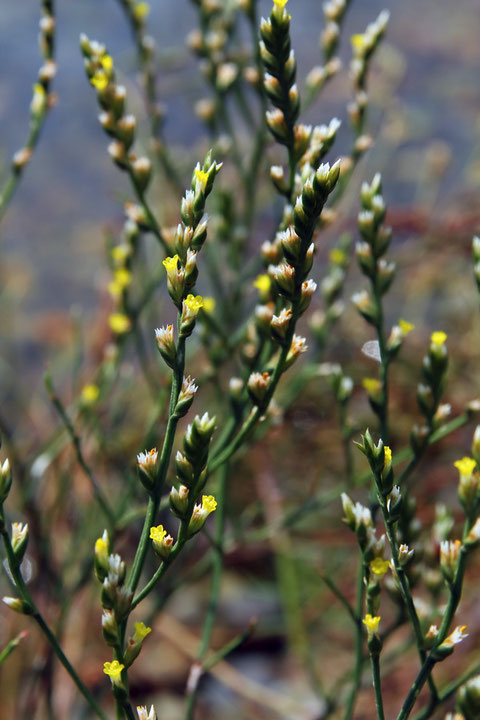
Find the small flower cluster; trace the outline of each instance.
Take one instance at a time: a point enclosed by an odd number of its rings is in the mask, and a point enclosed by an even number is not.
[[[417,389],[417,401],[420,411],[424,417],[424,422],[421,426],[415,425],[411,434],[410,441],[412,448],[417,455],[424,451],[430,437],[433,432],[449,413],[450,406],[440,404],[445,384],[448,361],[448,354],[446,345],[447,335],[442,331],[434,331],[431,336],[431,341],[427,355],[423,358],[422,367],[423,382],[419,383]]]
[[[196,416],[193,421],[188,427],[183,440],[183,452],[178,451],[175,458],[176,477],[178,486],[173,486],[170,493],[170,506],[172,511],[186,527],[188,537],[192,536],[202,528],[209,514],[215,510],[217,503],[212,495],[203,495],[201,504],[195,504],[195,500],[203,490],[207,478],[206,471],[210,442],[215,428],[216,418],[210,418],[206,412],[202,417]]]
[[[140,233],[140,229],[135,219],[127,216],[123,228],[123,235],[119,243],[110,248],[109,258],[113,276],[108,286],[108,290],[114,304],[114,308],[109,318],[109,324],[112,331],[116,336],[122,336],[131,329],[131,321],[128,311],[128,291],[132,283],[132,272],[131,267],[137,241]]]
[[[329,0],[323,4],[323,10],[325,25],[321,37],[321,44],[326,62],[332,61],[338,48],[341,27],[347,8],[348,0]]]
[[[190,48],[200,60],[200,68],[214,95],[220,94],[223,99],[240,84],[241,76],[238,62],[232,53],[228,42],[234,29],[236,7],[206,0],[200,0],[197,5],[201,20],[198,27],[188,35],[188,44]],[[211,129],[215,129],[218,121],[215,111],[215,103],[209,99],[204,98],[198,102],[195,109],[197,114]]]
[[[144,639],[152,631],[141,622],[136,622],[134,635],[128,638],[123,650],[123,632],[122,627],[129,615],[132,598],[132,594],[125,585],[126,567],[120,555],[111,552],[111,545],[109,533],[105,530],[102,536],[96,540],[94,550],[94,565],[97,578],[102,585],[101,600],[103,610],[102,619],[102,632],[106,644],[117,650],[122,647],[122,662],[117,659],[111,662],[104,662],[104,672],[110,677],[115,693],[123,693],[125,688],[123,671],[132,664],[140,652]]]
[[[163,262],[167,275],[167,287],[172,300],[181,313],[180,338],[187,338],[193,331],[197,316],[204,304],[203,297],[191,293],[198,275],[197,262],[197,255],[206,240],[207,232],[207,217],[204,213],[206,200],[213,187],[214,180],[222,165],[212,160],[211,153],[208,153],[202,167],[198,163],[192,175],[191,189],[187,190],[181,204],[181,215],[182,223],[178,224],[174,239],[175,255],[166,258]],[[155,330],[158,348],[164,360],[170,367],[174,367],[176,351],[172,325]]]
[[[15,152],[12,159],[12,173],[16,176],[20,176],[31,159],[36,141],[33,137],[38,137],[38,132],[50,108],[54,106],[55,102],[54,96],[51,92],[51,83],[56,74],[57,66],[54,57],[56,22],[53,3],[45,0],[41,3],[42,9],[42,15],[39,25],[39,44],[43,62],[39,69],[37,82],[33,86],[33,93],[30,106],[31,124],[31,131],[29,139],[26,145]]]
[[[348,108],[350,121],[356,137],[354,149],[354,158],[357,159],[370,145],[370,139],[363,134],[368,100],[366,83],[368,70],[370,61],[385,33],[389,18],[389,11],[382,11],[374,22],[370,23],[363,34],[353,35],[351,39],[353,56],[350,66],[350,73],[352,80],[354,97]]]
[[[294,334],[296,321],[307,310],[316,287],[316,283],[307,277],[312,267],[314,250],[313,237],[316,224],[328,197],[336,185],[339,175],[339,163],[331,167],[327,164],[321,166],[307,178],[292,210],[291,222],[285,230],[278,232],[274,243],[265,243],[262,249],[263,258],[268,265],[268,273],[258,277],[256,282],[263,304],[256,308],[257,328],[261,336],[268,333],[281,348],[284,355],[283,371],[291,366],[300,354],[306,350],[305,338]],[[270,397],[270,373],[257,371],[251,374],[246,387],[254,403],[260,407],[267,407]],[[274,313],[274,301],[282,298],[286,305],[278,311],[278,315]]]
[[[84,57],[85,71],[90,82],[97,92],[97,99],[102,111],[98,119],[107,135],[113,139],[108,148],[110,156],[117,166],[129,173],[138,192],[142,195],[148,187],[151,177],[151,161],[146,157],[137,157],[131,150],[135,139],[136,125],[136,120],[134,116],[125,112],[127,96],[125,87],[116,82],[113,59],[108,53],[104,45],[95,41],[90,41],[86,35],[82,35],[80,39],[80,47]]]
[[[290,39],[290,16],[285,8],[286,2],[275,1],[269,19],[262,18],[260,29],[261,40],[260,49],[263,64],[266,71],[264,77],[264,88],[275,109],[267,112],[266,118],[269,129],[278,142],[288,147],[297,160],[303,153],[302,147],[303,143],[302,133],[295,133],[295,122],[298,117],[300,109],[300,98],[295,80],[296,72],[296,62],[294,52],[291,48]]]
[[[393,280],[395,269],[395,265],[386,261],[383,257],[388,249],[391,238],[391,229],[383,225],[386,213],[386,208],[384,200],[381,194],[381,176],[376,174],[371,184],[363,183],[361,190],[362,209],[358,217],[358,226],[362,239],[356,245],[356,255],[362,273],[370,280],[372,297],[365,291],[356,294],[352,298],[360,314],[377,329],[381,320],[379,303],[375,298],[381,298],[388,290]]]

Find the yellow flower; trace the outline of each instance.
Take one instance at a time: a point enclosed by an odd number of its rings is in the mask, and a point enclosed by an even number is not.
[[[167,273],[171,273],[176,271],[178,262],[180,259],[177,253],[172,257],[168,257],[164,259],[162,264],[163,264],[166,269]]]
[[[346,259],[346,257],[345,253],[341,250],[337,248],[335,248],[330,251],[329,258],[332,263],[340,265],[344,263]]]
[[[90,82],[96,89],[101,90],[105,89],[109,82],[109,80],[105,72],[99,70],[90,80]]]
[[[365,38],[363,34],[355,34],[351,36],[351,43],[353,48],[356,49],[363,49],[363,48],[365,44]]]
[[[153,630],[151,628],[146,626],[143,622],[135,622],[134,626],[135,630],[135,641],[140,642]]]
[[[127,287],[131,284],[132,276],[131,272],[125,268],[118,268],[114,274],[114,281],[119,287],[123,289]]]
[[[32,114],[37,115],[41,114],[45,110],[47,101],[47,94],[44,86],[40,83],[35,83],[33,86],[33,95],[31,103],[31,110]],[[28,162],[28,150],[24,148],[20,153],[27,153],[26,157]]]
[[[398,320],[398,325],[403,335],[406,335],[411,332],[415,328],[414,324],[411,323],[403,319]]]
[[[186,307],[193,312],[198,312],[199,309],[203,307],[204,303],[202,296],[198,295],[196,296],[189,294],[183,302]]]
[[[150,12],[150,7],[149,3],[145,2],[138,2],[134,7],[133,11],[137,19],[142,20],[146,18]]]
[[[378,394],[381,390],[382,384],[378,379],[374,378],[364,378],[362,381],[362,385],[369,394],[374,395]]]
[[[208,173],[201,170],[195,170],[194,174],[199,183],[205,186],[207,182],[209,177]]]
[[[104,665],[103,672],[108,675],[114,684],[118,682],[121,678],[121,674],[125,666],[122,664],[120,664],[118,660],[115,660],[111,662],[105,662]]]
[[[123,334],[129,331],[131,324],[130,319],[125,314],[121,313],[112,313],[109,318],[109,323],[110,327],[114,333],[119,334]]]
[[[454,466],[458,469],[461,476],[470,477],[476,467],[476,463],[474,459],[469,457],[465,457],[455,462]]]
[[[155,542],[161,543],[164,537],[166,536],[167,532],[168,531],[164,530],[163,525],[158,525],[160,526],[150,528],[150,539],[151,539]]]
[[[381,618],[381,616],[373,616],[367,613],[362,621],[366,626],[369,634],[373,634],[378,632],[378,629]]]
[[[432,333],[431,338],[431,342],[436,345],[442,345],[446,342],[447,338],[447,334],[445,332],[441,331],[436,331]]]
[[[259,274],[253,284],[261,293],[266,293],[270,291],[271,287],[271,277],[267,274]]]
[[[37,95],[45,97],[46,95],[46,91],[44,86],[40,83],[35,83],[33,86],[33,91],[35,95]]]
[[[284,8],[288,1],[289,0],[273,0],[275,6],[280,8]]]
[[[203,495],[202,498],[202,509],[206,511],[209,514],[214,511],[215,511],[217,507],[217,503],[213,495]]]
[[[384,446],[384,460],[385,464],[390,464],[392,460],[392,452],[390,447],[388,446]]]
[[[81,398],[84,403],[89,404],[93,404],[98,399],[100,392],[99,387],[95,384],[89,384],[84,386],[81,392]]]
[[[96,540],[95,545],[95,551],[97,555],[103,555],[108,552],[108,546],[106,540],[101,537]]]
[[[107,54],[105,54],[100,60],[100,62],[104,70],[109,71],[113,69],[113,60],[111,56]]]
[[[108,290],[112,297],[116,298],[120,297],[123,291],[123,289],[121,285],[114,281],[111,281],[108,285]]]
[[[215,308],[216,304],[215,298],[211,297],[204,297],[203,300],[203,311],[209,314],[213,312]]]
[[[113,247],[111,251],[112,257],[116,262],[121,262],[125,260],[129,257],[131,251],[129,246],[124,244]]]
[[[384,560],[378,556],[370,562],[370,568],[374,574],[382,578],[388,570],[390,564],[388,560]]]

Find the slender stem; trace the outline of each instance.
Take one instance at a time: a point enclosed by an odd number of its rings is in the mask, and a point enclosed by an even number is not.
[[[453,582],[450,586],[450,595],[436,639],[434,647],[426,658],[396,720],[406,720],[409,715],[424,684],[431,679],[431,672],[437,660],[435,654],[436,649],[443,643],[447,636],[461,597],[461,592],[466,566],[467,553],[464,543],[461,548],[458,563]],[[464,542],[471,529],[480,510],[480,499],[478,499],[471,513],[465,520],[462,537]],[[438,692],[433,700],[438,704]],[[434,707],[432,699],[430,705]]]
[[[353,474],[353,459],[351,437],[352,431],[348,423],[347,414],[347,402],[343,401],[338,402],[341,436],[345,460],[345,473],[348,486],[352,484]]]
[[[409,581],[405,570],[400,563],[398,545],[396,537],[394,524],[391,520],[378,481],[377,486],[378,496],[384,519],[387,537],[390,545],[395,571],[399,581],[403,598],[413,629],[419,657],[421,664],[425,662],[427,655],[424,646],[424,639],[417,612],[414,604]],[[437,691],[433,679],[429,676],[428,680],[432,696],[436,699]]]
[[[208,671],[211,669],[228,655],[240,646],[250,637],[255,626],[255,622],[251,622],[248,628],[242,633],[234,638],[216,652],[212,653],[205,661],[203,665],[204,671]]]
[[[385,720],[383,705],[383,702],[381,686],[380,665],[380,658],[379,654],[371,654],[371,662],[373,678],[373,683],[375,696],[375,700],[377,716],[377,720]]]
[[[423,686],[430,675],[435,663],[434,657],[430,654],[427,658],[421,669],[410,690],[399,714],[396,720],[406,720],[408,717],[420,693]]]
[[[36,146],[47,115],[51,107],[48,96],[51,82],[51,77],[48,72],[43,75],[39,74],[39,82],[42,86],[45,93],[43,105],[39,111],[31,112],[31,117],[29,133],[23,149],[27,159],[25,163],[13,166],[9,177],[0,190],[0,222],[6,211],[8,204],[16,189],[25,168]],[[48,31],[42,31],[40,37],[42,53],[45,63],[53,63],[55,51],[55,21],[54,0],[42,0],[43,17],[52,21],[52,29]]]
[[[229,475],[229,466],[226,462],[222,467],[220,473],[220,480],[217,494],[218,504],[215,516],[215,532],[213,549],[212,574],[210,597],[206,615],[205,617],[201,642],[198,654],[198,660],[203,661],[208,651],[212,634],[217,611],[220,591],[223,566],[224,534],[225,524],[225,516],[227,497],[227,487]]]
[[[149,46],[142,22],[137,19],[134,12],[135,4],[132,0],[118,0],[127,17],[134,40],[139,64],[142,72],[145,91],[146,108],[150,126],[150,131],[154,144],[155,155],[162,165],[166,178],[177,192],[182,192],[183,188],[174,165],[162,136],[162,127],[163,123],[162,116],[159,111],[156,87],[156,76],[154,62],[154,48]]]
[[[134,592],[138,584],[149,545],[149,533],[154,521],[160,500],[170,461],[178,419],[175,415],[175,410],[183,379],[185,362],[185,337],[179,336],[175,366],[173,375],[168,420],[155,483],[154,495],[150,498],[146,516],[140,540],[132,567],[128,583],[129,591]],[[178,313],[178,327],[180,327],[182,313]]]
[[[151,592],[157,583],[164,575],[170,566],[171,562],[170,558],[168,562],[162,562],[150,580],[146,584],[143,588],[135,597],[132,602],[131,607],[132,610]]]
[[[229,466],[227,462],[221,467],[219,487],[217,493],[218,503],[216,514],[215,535],[213,549],[212,576],[209,602],[204,620],[201,641],[196,661],[202,666],[208,653],[218,605],[223,567],[223,551],[225,520],[225,508],[227,496],[227,486],[229,474]],[[187,694],[185,720],[191,720],[194,716],[195,706],[199,685],[198,680]]]
[[[461,676],[446,686],[442,692],[438,695],[436,703],[432,706],[431,703],[416,715],[414,716],[414,720],[427,720],[431,715],[437,706],[445,702],[465,683],[480,672],[480,664],[477,664]]]
[[[360,615],[358,615],[346,597],[331,578],[319,572],[318,574],[321,579],[327,586],[344,607],[357,628],[360,621]],[[363,588],[363,582],[362,585]]]
[[[58,658],[76,685],[78,689],[97,716],[103,720],[107,720],[106,716],[96,700],[80,678],[74,668],[66,657],[55,636],[39,611],[25,583],[11,544],[10,538],[5,528],[5,521],[3,507],[0,512],[0,522],[3,528],[1,532],[4,547],[6,552],[9,569],[16,588],[22,601],[35,621],[38,625]]]
[[[145,193],[135,176],[131,163],[129,162],[127,166],[127,171],[136,195],[146,215],[149,225],[149,229],[157,239],[167,253],[170,253],[171,250],[166,241],[163,235],[159,224],[146,199]]]
[[[115,525],[115,514],[105,496],[83,454],[81,441],[65,408],[59,397],[55,393],[50,375],[48,373],[45,377],[45,383],[52,403],[56,409],[70,438],[76,453],[78,463],[84,472],[90,482],[95,497],[108,522],[111,532]]]
[[[5,660],[6,660],[19,644],[20,642],[28,633],[27,631],[23,631],[9,642],[6,646],[0,653],[0,667]]]
[[[356,620],[355,643],[355,660],[353,672],[353,683],[348,698],[343,720],[352,720],[356,700],[361,683],[363,663],[363,634],[361,621],[360,619],[362,615],[365,592],[364,575],[364,563],[363,554],[361,554],[359,560],[357,572],[356,589],[356,608],[355,612]]]

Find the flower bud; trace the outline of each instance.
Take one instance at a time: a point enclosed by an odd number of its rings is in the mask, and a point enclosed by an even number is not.
[[[133,161],[131,166],[135,182],[141,192],[144,192],[148,186],[151,178],[152,166],[150,160],[146,157],[142,157]]]
[[[99,581],[102,583],[108,574],[108,559],[110,551],[110,542],[107,530],[104,530],[102,537],[98,538],[95,543],[95,556],[94,561],[95,573]]]
[[[118,626],[115,615],[114,611],[110,609],[104,609],[102,616],[102,633],[106,643],[111,647],[115,647],[118,642]]]
[[[261,373],[255,372],[250,375],[247,384],[247,388],[253,403],[259,406],[262,406],[266,396],[270,379],[270,376],[268,372]]]
[[[172,511],[176,516],[180,518],[184,518],[188,507],[189,492],[188,488],[184,485],[180,485],[178,490],[173,486],[172,486],[169,497],[170,506]]]
[[[18,598],[4,596],[2,599],[5,604],[12,610],[17,613],[22,614],[28,615],[32,614],[33,610],[28,603]]]
[[[462,548],[462,542],[459,540],[451,541],[445,540],[440,543],[440,567],[445,578],[449,584],[453,583],[458,566],[460,555]]]
[[[7,458],[0,467],[0,507],[4,503],[7,498],[11,488],[12,482],[12,473],[10,465],[8,458]]]
[[[11,544],[16,559],[17,565],[20,565],[24,557],[28,542],[28,524],[18,523],[12,523],[12,531]]]
[[[177,478],[180,480],[182,484],[186,485],[187,487],[191,487],[194,477],[194,473],[192,465],[183,454],[178,450],[175,459],[175,465]]]
[[[176,349],[174,335],[173,324],[155,330],[155,336],[159,352],[166,363],[170,368],[174,367],[176,359]]]
[[[116,137],[123,144],[127,151],[131,148],[135,138],[136,120],[133,115],[129,114],[120,118],[114,126]],[[113,114],[109,112],[107,113],[103,113],[102,117],[108,114],[109,118],[108,122],[110,127],[111,117],[113,121]],[[100,120],[106,130],[104,123]]]
[[[151,490],[153,488],[156,478],[158,456],[158,452],[156,448],[154,448],[149,451],[142,452],[137,455],[137,466],[139,473],[140,480],[147,490]]]
[[[271,333],[273,338],[281,345],[285,344],[285,340],[292,317],[292,310],[283,308],[279,315],[273,315],[271,322]]]
[[[194,396],[198,389],[193,379],[189,376],[183,378],[182,385],[175,408],[175,417],[180,418],[186,415],[193,402]]]
[[[477,720],[480,716],[480,675],[476,675],[476,676],[468,680],[460,689],[457,695],[457,704],[458,708],[463,714],[464,720]]]

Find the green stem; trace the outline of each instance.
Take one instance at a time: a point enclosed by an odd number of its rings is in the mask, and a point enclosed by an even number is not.
[[[131,164],[129,160],[126,169],[138,200],[145,214],[148,221],[150,230],[162,246],[166,253],[170,253],[171,249],[168,245],[163,235],[159,224],[145,197],[145,193],[136,178]]]
[[[6,660],[19,644],[22,639],[26,636],[27,632],[28,631],[24,631],[18,635],[8,643],[4,649],[0,653],[0,667],[5,660]]]
[[[48,96],[51,80],[48,76],[46,78],[39,81],[45,91],[45,100],[42,110],[31,117],[29,133],[24,146],[22,149],[31,154],[35,150],[41,131],[50,108],[48,100]],[[0,192],[0,222],[6,211],[8,204],[16,189],[27,163],[19,167],[12,169],[10,176],[4,185]],[[49,34],[42,34],[42,40],[43,56],[45,61],[50,62],[54,61],[55,45],[55,29]],[[54,4],[53,0],[42,0],[43,17],[50,18],[55,22]]]
[[[110,532],[113,531],[115,524],[115,515],[106,498],[83,454],[80,438],[73,425],[62,402],[55,392],[50,374],[47,373],[45,377],[45,384],[52,403],[58,412],[61,419],[74,448],[77,458],[79,464],[90,482],[95,497],[108,522]]]
[[[213,547],[212,576],[209,601],[204,621],[200,645],[197,657],[197,663],[203,665],[209,649],[212,634],[218,606],[223,568],[223,551],[227,489],[229,470],[228,462],[221,467],[219,487],[217,492],[218,504],[216,514],[215,535]],[[186,704],[185,720],[193,720],[195,705],[200,683],[196,682],[194,686],[187,695]]]
[[[243,644],[251,635],[255,624],[253,621],[244,632],[235,637],[222,648],[210,655],[208,659],[204,661],[203,668],[206,673],[207,672],[220,662],[232,652]]]
[[[357,628],[360,621],[360,615],[358,615],[346,597],[330,577],[326,576],[319,572],[318,574],[321,579],[327,586],[344,607]]]
[[[359,559],[356,584],[356,608],[355,612],[356,620],[355,643],[355,660],[353,672],[353,683],[348,698],[343,720],[352,720],[356,700],[361,683],[363,663],[363,634],[361,620],[365,593],[364,574],[364,560],[362,554]]]
[[[437,706],[445,702],[456,693],[457,690],[465,683],[480,672],[480,665],[479,663],[465,673],[459,678],[453,681],[448,685],[444,689],[438,696],[436,703],[432,706],[431,702],[430,704],[416,715],[414,716],[414,720],[427,720],[431,715]]]
[[[82,681],[62,650],[55,636],[45,621],[38,609],[24,581],[14,553],[8,533],[5,528],[5,521],[3,507],[0,512],[0,521],[3,528],[1,534],[7,557],[8,564],[11,575],[14,581],[15,587],[19,594],[22,601],[29,610],[29,613],[33,618],[41,630],[60,661],[96,715],[103,720],[107,720],[106,716],[101,708],[91,693]]]
[[[400,563],[398,545],[395,533],[394,523],[391,521],[380,486],[380,482],[377,478],[377,491],[384,520],[387,536],[391,550],[395,571],[400,584],[402,595],[406,608],[414,633],[417,650],[421,664],[425,663],[427,656],[424,646],[424,638],[417,612],[414,604],[409,581],[405,570]],[[428,680],[431,693],[434,699],[437,695],[437,691],[433,679],[429,676]]]
[[[175,415],[175,410],[182,384],[185,364],[185,337],[179,335],[175,366],[173,375],[169,408],[169,415],[155,483],[154,495],[150,498],[140,540],[132,567],[128,583],[128,588],[132,593],[136,590],[144,564],[149,545],[149,533],[155,519],[170,461],[178,419]],[[182,313],[178,312],[178,327],[180,328]]]
[[[377,716],[377,720],[385,720],[383,705],[383,702],[381,686],[380,665],[380,658],[379,654],[371,655],[371,662],[373,678],[373,683],[375,696],[375,700]]]
[[[139,65],[143,74],[143,80],[145,92],[146,108],[150,126],[150,131],[154,144],[155,155],[161,164],[166,178],[177,192],[181,193],[183,188],[162,136],[162,118],[158,110],[158,101],[156,89],[156,78],[153,54],[154,50],[145,50],[145,35],[143,26],[134,15],[135,4],[130,0],[118,0],[126,15],[135,43]]]
[[[396,720],[406,720],[408,717],[420,693],[423,686],[429,677],[434,666],[435,662],[431,654],[427,658],[410,690],[399,714]]]

